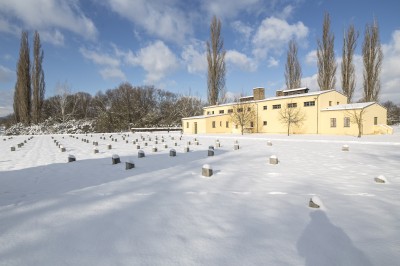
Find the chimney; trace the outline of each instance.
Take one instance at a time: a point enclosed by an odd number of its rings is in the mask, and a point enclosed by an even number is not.
[[[283,90],[277,90],[276,93],[276,97],[279,97],[284,95],[283,92]]]
[[[265,91],[263,87],[257,87],[253,89],[253,94],[254,100],[261,100],[265,99]]]

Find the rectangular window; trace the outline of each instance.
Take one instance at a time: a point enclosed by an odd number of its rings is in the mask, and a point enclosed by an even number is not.
[[[337,105],[341,104],[339,103],[341,102],[337,102]]]
[[[226,121],[226,128],[229,128],[229,123],[230,122]]]
[[[378,117],[374,117],[374,125],[378,125]]]
[[[216,125],[215,121],[212,121],[212,128],[215,128],[216,126]]]
[[[296,108],[297,107],[297,103],[288,103],[287,107],[288,105],[288,108]]]
[[[267,105],[265,105],[264,107],[263,105],[263,110],[267,110]]]
[[[254,126],[254,122],[251,121],[250,123],[250,127],[253,128]]]
[[[267,126],[267,121],[263,121],[263,126]]]
[[[219,114],[224,114],[224,110],[219,110]]]
[[[330,126],[331,128],[335,128],[336,126],[336,118],[330,118]]]
[[[214,111],[212,111],[212,114],[214,114]]]
[[[332,106],[332,101],[329,101],[329,106]]]
[[[315,106],[315,101],[306,101],[308,102],[304,102],[304,107],[313,106]]]
[[[228,113],[233,113],[233,109],[228,109]]]
[[[207,111],[207,115],[210,115],[210,111]]]
[[[350,127],[350,117],[344,117],[344,127]]]
[[[220,127],[222,127],[222,121],[220,121]]]
[[[273,109],[281,109],[281,104],[276,104],[278,105],[273,105]]]
[[[241,113],[239,112],[243,112],[243,108],[239,108],[238,107],[237,112]]]
[[[186,127],[189,128],[189,122],[187,122]]]

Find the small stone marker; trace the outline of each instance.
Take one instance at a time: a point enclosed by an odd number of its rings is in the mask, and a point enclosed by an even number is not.
[[[60,147],[60,151],[63,152],[67,151],[66,150],[65,147],[61,145]]]
[[[152,148],[152,152],[157,152],[157,147],[153,146]]]
[[[209,149],[208,152],[208,156],[214,156],[214,150],[213,149]]]
[[[148,143],[146,142],[143,144],[146,146],[148,146]]]
[[[267,146],[272,146],[272,142],[271,141],[267,141]]]
[[[218,139],[216,142],[216,147],[221,147],[221,145]]]
[[[164,148],[168,148],[168,146],[165,142],[164,147]]]
[[[145,156],[145,154],[143,150],[139,150],[138,153],[138,158],[144,158]]]
[[[386,183],[386,179],[383,175],[379,175],[379,176],[374,178],[374,181],[377,183]]]
[[[310,197],[309,203],[309,207],[314,208],[320,208],[320,206],[318,204],[314,203],[313,199],[311,198]]]
[[[214,150],[214,146],[211,145],[207,148],[210,150]]]
[[[127,161],[126,163],[125,161],[125,169],[128,170],[134,168],[135,168],[135,164],[131,161]]]
[[[342,151],[349,151],[349,146],[347,145],[343,145],[342,147]]]
[[[211,166],[209,164],[205,164],[204,166],[203,164],[202,171],[202,176],[209,177],[211,177],[213,175],[213,171]]]
[[[140,148],[140,145],[136,145],[136,147],[139,151]]]
[[[174,142],[174,146],[177,146],[177,142]]]
[[[239,144],[235,143],[237,144],[234,144],[234,150],[239,150]]]
[[[187,146],[184,147],[184,152],[189,152],[189,147]]]
[[[117,154],[113,154],[112,157],[112,162],[113,166],[115,164],[117,164],[121,162],[120,159],[120,158]]]
[[[195,145],[199,145],[199,141],[197,140],[193,143],[195,143]]]
[[[271,164],[278,164],[279,161],[276,155],[272,155],[271,157],[270,155],[269,162]]]
[[[112,145],[110,144],[108,144],[107,147],[107,149],[110,149],[108,150],[112,149]]]
[[[99,150],[96,148],[93,149],[94,153],[95,154],[99,153]]]
[[[128,142],[130,141],[126,140],[126,144],[130,143]]]
[[[176,150],[175,149],[171,149],[169,152],[169,156],[171,157],[175,157],[176,155]]]
[[[75,162],[76,161],[76,157],[73,155],[68,155],[68,162]]]
[[[16,150],[15,146],[12,146],[10,147],[11,151],[15,151]]]

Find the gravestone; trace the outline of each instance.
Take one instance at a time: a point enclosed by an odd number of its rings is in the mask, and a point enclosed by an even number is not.
[[[135,168],[135,164],[131,161],[127,161],[126,163],[125,161],[125,169],[128,170],[134,168]]]
[[[157,147],[153,146],[152,148],[152,152],[157,152]]]
[[[235,143],[237,144],[234,144],[234,150],[239,150],[239,144]]]
[[[145,156],[145,154],[143,150],[139,150],[138,153],[138,158],[144,158]]]
[[[320,206],[313,201],[312,198],[310,198],[309,203],[309,207],[314,208],[320,208]]]
[[[209,149],[208,152],[208,156],[214,156],[214,150],[213,149]]]
[[[206,165],[203,165],[202,170],[202,176],[209,177],[211,177],[213,175],[213,171],[212,167],[208,164],[204,164]]]
[[[174,157],[176,156],[176,152],[175,149],[171,149],[169,153],[169,156]]]
[[[96,148],[93,149],[94,153],[95,154],[99,153],[99,150]]]
[[[184,152],[189,152],[189,147],[187,146],[184,147]]]
[[[121,163],[120,158],[117,154],[113,154],[112,157],[112,162],[113,166],[115,164]]]
[[[16,150],[15,146],[12,146],[10,147],[11,151],[15,151]]]
[[[110,149],[108,150],[112,149],[112,145],[110,144],[108,144],[107,147],[107,149]]]
[[[271,157],[270,155],[269,162],[271,164],[278,164],[279,161],[276,155],[272,155]]]
[[[76,157],[73,155],[68,155],[68,162],[75,162],[76,161]]]
[[[342,151],[349,151],[349,146],[347,145],[343,145],[342,147]]]
[[[272,146],[272,142],[271,141],[267,141],[267,146]]]

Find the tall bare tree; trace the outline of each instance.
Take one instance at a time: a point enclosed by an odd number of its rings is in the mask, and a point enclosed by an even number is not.
[[[362,49],[363,57],[364,69],[363,74],[364,86],[364,91],[363,100],[366,102],[374,101],[378,101],[381,87],[380,80],[380,74],[382,66],[383,55],[380,42],[378,22],[375,19],[373,25],[366,25],[363,45]]]
[[[207,53],[208,71],[207,75],[208,97],[208,102],[211,106],[217,104],[218,100],[222,96],[220,92],[224,89],[225,85],[225,76],[226,72],[225,63],[225,56],[226,52],[224,49],[224,45],[223,40],[221,36],[221,21],[214,16],[212,19],[210,26],[210,39],[207,43]]]
[[[45,87],[44,74],[42,66],[43,59],[44,55],[41,46],[40,38],[39,34],[36,30],[34,35],[33,52],[33,60],[34,60],[32,68],[32,85],[33,89],[32,110],[32,122],[37,124],[41,121],[43,105],[45,92]]]
[[[298,49],[296,41],[294,39],[289,42],[289,45],[287,53],[287,58],[285,68],[285,77],[286,85],[287,89],[293,89],[301,87],[301,81],[302,73],[300,64],[298,60],[297,53]]]
[[[335,61],[334,44],[334,35],[330,31],[330,18],[329,13],[325,13],[324,19],[323,26],[322,40],[318,39],[317,42],[318,47],[317,51],[318,65],[318,77],[317,79],[320,90],[327,90],[334,89],[336,81],[335,75],[337,66]]]
[[[77,100],[76,96],[72,94],[70,86],[66,82],[64,83],[57,83],[56,88],[56,107],[58,110],[58,114],[60,118],[61,122],[65,122],[73,118],[75,112]]]
[[[341,66],[342,88],[344,95],[347,95],[348,103],[352,102],[352,99],[356,84],[355,77],[355,68],[353,60],[354,55],[354,51],[356,47],[356,43],[359,35],[358,31],[355,30],[354,25],[350,25],[346,32],[344,33]]]
[[[289,137],[290,133],[290,129],[294,126],[300,127],[302,123],[303,123],[305,119],[305,115],[301,108],[302,107],[297,107],[297,103],[289,102],[291,103],[284,104],[282,108],[280,109],[278,118],[281,123],[287,126],[287,134]]]
[[[28,31],[22,31],[21,36],[21,41],[19,55],[19,59],[17,65],[17,79],[15,87],[14,98],[14,110],[16,122],[21,122],[26,124],[30,124],[31,100],[31,90],[30,67],[30,58],[28,38]]]

